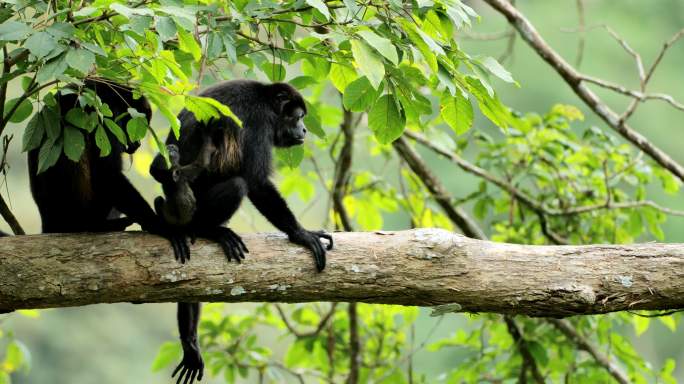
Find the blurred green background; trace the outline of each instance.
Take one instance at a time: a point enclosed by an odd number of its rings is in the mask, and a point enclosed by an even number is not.
[[[32,367],[30,372],[13,376],[16,383],[167,383],[167,372],[152,373],[150,367],[161,342],[175,339],[175,304],[115,304],[41,311],[40,319],[31,319],[17,315],[0,316],[0,327],[10,329],[28,346],[32,355]],[[678,0],[638,1],[586,0],[586,26],[608,25],[627,41],[642,57],[646,66],[650,64],[664,42],[684,25],[684,1]],[[513,55],[503,62],[520,84],[520,88],[501,83],[496,87],[504,103],[521,112],[533,111],[544,112],[557,102],[577,105],[587,116],[586,124],[604,125],[578,99],[556,73],[517,37]],[[517,4],[551,45],[571,63],[576,64],[579,33],[569,31],[577,28],[578,17],[575,0],[534,1],[517,0]],[[603,28],[594,28],[585,32],[585,50],[580,69],[584,73],[616,82],[635,89],[639,88],[635,62]],[[662,102],[652,101],[641,106],[631,120],[632,126],[680,162],[684,163],[682,113]],[[40,229],[39,217],[29,191],[25,155],[18,152],[23,125],[10,125],[9,132],[15,135],[9,159],[10,169],[2,192],[8,196],[13,210],[28,233],[38,233]],[[636,340],[637,349],[656,367],[660,367],[666,357],[674,358],[677,363],[677,377],[684,382],[684,329],[674,333],[658,323]],[[650,91],[670,94],[679,100],[684,100],[684,41],[671,48],[649,86]],[[147,174],[138,172],[152,159],[149,152],[136,154],[134,162],[128,162],[127,174],[150,202],[162,191]],[[460,358],[457,349],[436,353],[422,352],[416,355],[416,368],[434,377]],[[246,202],[230,225],[239,232],[270,231],[275,230]],[[500,32],[507,28],[501,17],[479,2],[470,2],[482,17],[481,22],[473,26],[472,33]],[[507,40],[481,41],[464,36],[461,40],[466,52],[499,57],[506,50]],[[292,208],[301,215],[304,226],[319,227],[325,218],[325,205],[320,201],[310,209],[295,196],[290,196]],[[455,168],[441,167],[438,171],[457,197],[474,190],[475,178],[454,172]],[[684,218],[670,217],[664,228],[668,242],[684,242]],[[467,317],[452,315],[442,322],[432,338],[443,337],[467,323]],[[684,198],[662,195],[654,187],[651,197],[662,204],[675,209],[684,209]],[[618,111],[624,110],[629,99],[595,88],[596,92]],[[437,320],[424,313],[418,321],[417,340],[422,340]],[[399,214],[384,218],[386,229],[405,229],[407,220]],[[282,351],[288,340],[273,335],[267,343]],[[236,311],[249,311],[250,304],[230,305]],[[423,153],[431,165],[439,161],[433,154]],[[163,131],[162,120],[157,117],[153,126]],[[617,330],[633,336],[633,329]],[[20,89],[10,89],[10,96],[18,93]],[[206,378],[205,383],[222,382]],[[3,222],[0,227],[9,230]]]

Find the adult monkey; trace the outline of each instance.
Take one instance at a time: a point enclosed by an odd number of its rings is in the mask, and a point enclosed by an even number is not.
[[[67,122],[66,114],[74,107],[88,113],[94,108],[85,106],[85,100],[92,102],[104,104],[111,112],[97,118],[102,120],[107,114],[119,126],[118,137],[113,134],[115,127],[106,128],[111,150],[107,156],[101,156],[96,143],[96,129],[85,134],[85,147],[78,162],[70,160],[61,152],[55,164],[39,173],[39,157],[41,144],[50,139],[49,128],[46,136],[28,152],[29,177],[32,194],[40,213],[43,233],[121,231],[133,223],[139,223],[143,230],[163,236],[171,240],[176,258],[185,258],[189,251],[185,237],[173,232],[171,227],[158,217],[149,205],[122,172],[122,153],[135,153],[140,143],[131,141],[125,133],[126,125],[131,118],[129,108],[135,109],[149,120],[151,116],[151,108],[144,97],[134,98],[132,89],[100,79],[86,79],[83,87],[70,86],[56,94],[56,105],[53,109],[60,117],[58,135],[71,128],[79,130]],[[126,216],[120,218],[120,212]],[[45,124],[55,124],[49,121]]]
[[[224,116],[205,124],[199,123],[187,109],[178,114],[181,125],[180,140],[171,135],[167,138],[167,144],[179,146],[180,165],[195,163],[206,149],[206,139],[210,138],[214,147],[205,171],[189,183],[196,200],[196,209],[192,219],[186,228],[190,234],[216,241],[221,245],[227,257],[239,262],[248,250],[238,235],[222,225],[230,219],[239,207],[243,197],[247,196],[259,211],[276,227],[287,234],[291,241],[312,250],[317,270],[322,271],[325,266],[326,248],[320,239],[328,240],[327,250],[332,249],[333,243],[331,235],[322,231],[307,231],[300,225],[269,177],[272,172],[272,147],[289,147],[302,144],[307,132],[302,120],[306,113],[306,106],[300,93],[290,85],[283,83],[266,84],[247,80],[238,80],[218,84],[202,92],[200,96],[211,97],[228,106],[243,123],[242,129],[231,118]],[[197,339],[197,329],[200,313],[200,303],[178,303],[178,323],[184,356],[172,375],[180,372],[177,383],[201,380],[203,373],[203,363]],[[174,179],[160,154],[152,164],[150,172],[165,188],[173,187]]]

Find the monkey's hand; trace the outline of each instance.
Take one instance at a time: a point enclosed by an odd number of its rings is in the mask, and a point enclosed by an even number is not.
[[[181,229],[165,223],[160,222],[153,226],[146,226],[141,228],[150,233],[158,235],[163,237],[170,241],[174,251],[175,259],[181,262],[182,264],[190,260],[190,251],[187,239],[187,236]]]
[[[302,229],[289,235],[289,240],[294,243],[301,245],[309,249],[313,254],[317,269],[320,273],[325,268],[326,262],[326,250],[331,250],[333,247],[333,240],[331,235],[324,231],[310,231]],[[328,245],[324,247],[324,245],[321,241],[322,238],[328,240]]]
[[[192,384],[196,377],[199,382],[203,378],[204,363],[198,346],[196,341],[188,342],[182,341],[182,343],[184,354],[182,360],[172,373],[172,379],[180,371],[176,384],[184,383],[182,384]]]
[[[196,232],[197,236],[217,242],[222,248],[229,261],[233,259],[239,263],[245,258],[245,253],[249,253],[249,251],[239,235],[238,235],[228,227],[217,226],[212,228],[201,229]]]

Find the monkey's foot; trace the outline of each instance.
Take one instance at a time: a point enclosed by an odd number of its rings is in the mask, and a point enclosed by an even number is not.
[[[245,258],[245,253],[250,253],[241,238],[241,237],[229,228],[220,226],[198,231],[197,234],[200,237],[217,242],[222,248],[229,261],[233,259],[239,263]]]
[[[200,382],[203,376],[204,364],[199,348],[196,341],[193,342],[182,342],[184,354],[182,360],[172,373],[172,379],[178,372],[179,374],[176,384],[184,383],[182,384],[193,384],[196,378]]]
[[[331,250],[333,247],[333,240],[331,235],[324,231],[309,231],[303,229],[289,235],[290,242],[301,245],[312,251],[317,269],[320,273],[325,268],[326,262],[326,250]],[[328,240],[328,245],[324,247],[324,245],[320,239],[324,239]]]

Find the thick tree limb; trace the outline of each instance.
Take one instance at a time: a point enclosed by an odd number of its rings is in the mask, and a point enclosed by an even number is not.
[[[243,264],[227,263],[219,246],[202,241],[193,247],[193,259],[186,265],[177,264],[165,239],[141,233],[86,234],[15,236],[0,239],[0,310],[73,306],[98,303],[133,302],[219,301],[228,302],[267,301],[275,302],[353,301],[427,306],[457,302],[466,311],[562,317],[577,314],[591,314],[630,309],[671,309],[684,307],[684,244],[662,244],[571,246],[528,246],[496,243],[471,239],[442,230],[420,229],[408,231],[372,233],[335,233],[335,250],[330,251],[328,268],[322,273],[315,273],[313,261],[307,251],[288,242],[283,235],[267,234],[244,236],[251,253]]]

